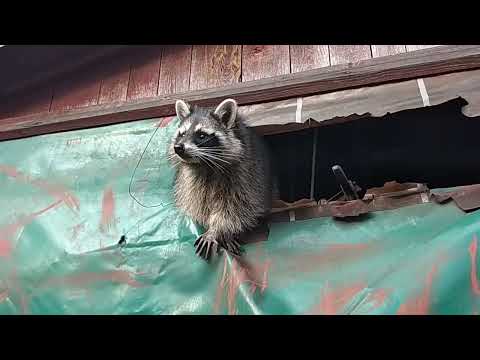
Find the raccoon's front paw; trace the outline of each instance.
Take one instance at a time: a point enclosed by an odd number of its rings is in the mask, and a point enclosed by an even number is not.
[[[218,254],[220,250],[220,247],[217,241],[213,238],[207,234],[203,234],[198,238],[194,244],[196,248],[195,254],[207,261],[209,260],[212,254],[216,252]]]
[[[226,241],[221,245],[232,255],[241,257],[243,250],[241,246],[238,241],[237,241],[233,239],[229,241]]]

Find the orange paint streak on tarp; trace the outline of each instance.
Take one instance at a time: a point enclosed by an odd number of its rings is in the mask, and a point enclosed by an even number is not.
[[[370,296],[370,298],[373,302],[374,309],[382,306],[391,294],[392,290],[388,289],[376,289]]]
[[[438,271],[438,264],[434,264],[432,268],[427,274],[425,287],[420,295],[415,297],[408,301],[403,304],[401,304],[397,312],[398,315],[425,315],[429,313],[430,305],[431,292],[434,278]]]
[[[136,288],[144,286],[134,278],[133,274],[127,271],[121,270],[114,270],[100,273],[88,272],[77,274],[53,278],[47,281],[43,286],[65,286],[78,287],[82,288],[86,286],[100,282],[110,282],[120,284],[124,284]]]
[[[471,287],[474,294],[480,296],[480,287],[479,282],[477,276],[477,262],[478,240],[475,234],[469,247],[469,251],[471,263],[471,271],[470,275],[471,283]]]
[[[10,256],[13,249],[12,245],[10,240],[0,238],[0,257],[8,257]]]
[[[68,207],[74,211],[80,209],[80,204],[78,198],[75,196],[62,185],[56,184],[52,184],[44,180],[36,179],[31,179],[31,177],[22,173],[12,166],[0,164],[0,173],[3,173],[9,177],[13,178],[17,181],[29,184],[42,190],[46,192],[55,199],[63,201]]]
[[[9,257],[13,249],[13,245],[12,244],[14,235],[19,231],[25,226],[31,223],[35,218],[51,209],[52,209],[60,205],[63,202],[60,200],[39,211],[26,216],[21,216],[15,223],[7,225],[1,228],[0,229],[0,257]]]
[[[354,284],[350,286],[343,287],[331,289],[327,281],[323,290],[322,291],[321,300],[319,304],[313,306],[306,314],[309,315],[334,315],[339,314],[352,299],[361,291],[365,288],[365,284],[361,283]]]
[[[232,258],[232,265],[229,272],[227,260],[227,255],[225,255],[222,275],[216,290],[214,305],[214,312],[218,314],[220,311],[223,297],[226,293],[228,314],[233,315],[237,314],[236,301],[238,292],[241,285],[245,283],[250,283],[250,293],[255,293],[256,289],[259,288],[262,294],[268,286],[268,273],[271,266],[271,261],[268,259],[260,263],[253,264],[249,264],[245,259],[239,260]]]
[[[0,292],[0,303],[1,303],[7,299],[9,294],[8,290],[5,290]]]
[[[100,224],[100,231],[105,234],[111,229],[112,229],[115,224],[115,200],[113,191],[111,187],[107,187],[104,192],[102,202],[102,212]]]
[[[299,272],[304,273],[308,273],[317,271],[324,267],[333,266],[341,262],[345,262],[354,261],[365,256],[368,251],[375,251],[374,247],[367,243],[361,243],[357,244],[335,244],[329,245],[322,251],[315,253],[297,254],[285,256],[285,257],[281,262],[286,268],[287,272],[294,274]]]
[[[164,127],[168,126],[168,124],[176,117],[174,116],[170,116],[172,117],[167,117],[163,118],[155,124],[155,127]]]

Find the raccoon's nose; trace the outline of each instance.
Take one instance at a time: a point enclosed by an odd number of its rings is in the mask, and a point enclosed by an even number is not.
[[[182,144],[175,144],[174,146],[174,150],[176,154],[180,156],[184,155],[185,151],[184,145]]]

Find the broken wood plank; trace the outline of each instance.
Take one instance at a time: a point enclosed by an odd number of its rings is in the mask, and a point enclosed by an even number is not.
[[[290,50],[291,72],[294,73],[328,66],[330,65],[329,50],[328,45],[290,45]]]
[[[406,46],[404,45],[371,45],[372,56],[375,58],[378,57],[386,56],[390,56],[406,52]]]
[[[439,77],[424,78],[425,90],[425,95],[428,96],[428,101],[431,107],[445,102],[454,98],[462,97],[468,104],[462,108],[462,112],[465,116],[474,117],[480,116],[480,70],[475,70],[473,71],[449,74]]]
[[[163,48],[161,60],[158,90],[158,95],[179,93],[188,91],[189,89],[191,65],[192,49],[192,45],[171,45]]]
[[[190,90],[197,90],[206,89],[223,86],[240,82],[241,70],[241,45],[194,45],[192,51],[192,59],[190,81]]]
[[[337,65],[341,64],[354,63],[371,58],[371,50],[369,45],[329,45],[330,59],[331,65]]]
[[[375,117],[379,117],[383,116],[388,112],[398,112],[404,110],[423,107],[423,103],[415,80],[404,81],[386,84],[380,86],[364,87],[353,89],[348,89],[331,93],[310,96],[303,98],[302,107],[301,121],[305,123],[308,119],[312,119],[318,122],[330,122],[336,118],[346,118],[353,114],[361,116],[367,115]]]
[[[235,98],[240,105],[246,105],[324,93],[363,86],[371,86],[394,81],[413,79],[436,75],[480,68],[480,46],[473,45],[465,46],[444,46],[391,56],[375,58],[354,64],[347,64],[322,68],[227,86],[222,88],[208,89],[180,94],[160,96],[154,99],[132,101],[121,105],[115,104],[108,104],[66,112],[57,112],[44,116],[27,116],[0,120],[0,140],[19,138],[36,135],[91,127],[143,119],[175,115],[174,105],[177,97],[183,98],[187,101],[200,105],[214,106],[226,97]]]
[[[290,66],[289,45],[244,45],[242,52],[242,82],[256,80],[290,73]]]
[[[127,93],[127,100],[135,100],[149,98],[157,96],[158,85],[159,81],[160,65],[161,52],[162,48],[159,46],[152,46],[146,51],[141,53],[141,57],[134,60],[131,66],[131,70]]]

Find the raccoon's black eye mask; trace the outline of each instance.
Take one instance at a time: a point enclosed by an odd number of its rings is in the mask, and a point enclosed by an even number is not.
[[[194,141],[197,146],[207,145],[208,146],[218,146],[218,140],[214,134],[207,134],[203,132],[197,132],[195,135],[195,139]]]

